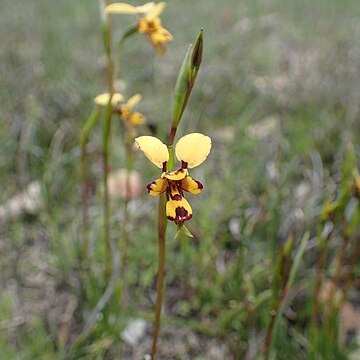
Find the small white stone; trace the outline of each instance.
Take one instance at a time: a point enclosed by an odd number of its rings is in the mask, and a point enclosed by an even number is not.
[[[145,334],[146,327],[146,323],[145,320],[141,319],[134,319],[130,320],[127,326],[123,332],[121,334],[121,339],[129,345],[131,346],[135,346]]]

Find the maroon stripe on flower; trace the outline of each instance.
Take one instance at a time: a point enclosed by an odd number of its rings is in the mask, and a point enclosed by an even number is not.
[[[197,184],[199,189],[203,189],[203,184],[200,182],[196,180],[195,181]]]
[[[176,214],[175,218],[171,216],[167,216],[168,220],[174,221],[177,224],[181,224],[185,221],[189,220],[192,218],[192,214],[189,214],[187,210],[183,207],[182,206],[176,208],[175,213]]]
[[[155,181],[152,182],[147,185],[146,186],[148,193],[152,190],[152,185],[156,185]]]
[[[171,199],[176,201],[180,201],[182,198],[183,197],[179,194],[173,194],[175,195],[170,194]]]

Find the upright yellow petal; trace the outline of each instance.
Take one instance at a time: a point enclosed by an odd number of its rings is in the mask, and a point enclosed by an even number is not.
[[[168,181],[165,179],[160,178],[147,185],[147,189],[149,194],[153,196],[156,196],[161,194],[161,193],[165,192],[168,186]]]
[[[157,138],[152,136],[141,136],[134,139],[137,146],[153,164],[160,168],[163,168],[163,163],[169,161],[169,155],[167,146],[163,143]]]
[[[140,94],[136,94],[134,95],[128,99],[127,103],[126,101],[127,106],[131,109],[135,106],[141,101],[142,97],[142,95]]]
[[[145,15],[149,13],[155,6],[155,2],[150,2],[140,6],[138,6],[136,7],[137,11],[138,14],[142,14]]]
[[[205,161],[209,154],[211,149],[211,138],[200,133],[191,133],[180,138],[176,145],[175,149],[175,153],[178,160],[187,163],[187,168],[193,168],[199,165]]]
[[[103,106],[107,106],[109,101],[109,93],[104,93],[95,97],[94,102],[98,105]],[[122,94],[118,93],[114,93],[111,101],[113,106],[115,106],[117,105],[124,100],[124,98]]]
[[[130,4],[124,3],[113,3],[106,6],[106,12],[112,14],[137,14],[138,12],[138,8]]]
[[[159,16],[164,10],[166,6],[166,4],[165,2],[161,2],[157,4],[147,12],[146,17],[149,19],[155,18]]]
[[[191,177],[190,176],[186,176],[182,181],[181,179],[180,187],[184,190],[189,192],[193,194],[197,194],[201,192],[203,188],[203,186],[200,182],[195,180]]]

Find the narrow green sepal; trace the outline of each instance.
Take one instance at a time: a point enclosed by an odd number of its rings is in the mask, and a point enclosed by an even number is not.
[[[175,240],[177,240],[180,236],[182,234],[188,237],[193,238],[193,235],[191,233],[183,223],[182,225],[178,225],[176,234],[175,235]]]

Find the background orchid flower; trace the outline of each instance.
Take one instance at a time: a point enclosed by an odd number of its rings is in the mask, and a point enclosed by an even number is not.
[[[136,26],[139,33],[146,34],[155,48],[160,53],[165,53],[165,44],[173,40],[173,38],[170,32],[162,26],[161,20],[159,16],[163,11],[166,5],[165,1],[157,4],[150,2],[140,6],[135,6],[125,3],[115,3],[109,4],[106,8],[107,13],[114,14],[133,14],[137,16],[138,22]]]
[[[152,163],[163,170],[161,177],[146,186],[150,195],[156,196],[166,192],[166,215],[168,219],[175,222],[176,224],[181,225],[192,217],[192,208],[184,196],[184,190],[195,195],[201,192],[203,185],[198,181],[189,176],[188,170],[197,166],[204,162],[207,158],[211,149],[211,138],[200,133],[191,133],[180,138],[175,147],[175,153],[176,157],[181,163],[181,167],[174,171],[167,171],[167,164],[169,160],[169,154],[168,147],[157,138],[150,136],[143,136],[135,138],[135,142],[138,147]]]
[[[140,102],[142,98],[141,94],[136,94],[131,97],[125,102],[120,104],[119,109],[119,115],[121,119],[130,124],[135,126],[143,124],[145,121],[145,117],[142,113],[138,112],[133,112],[133,107],[134,107]]]
[[[119,114],[122,120],[134,126],[143,124],[145,121],[145,117],[142,113],[133,111],[133,108],[140,102],[142,98],[141,94],[136,94],[132,96],[124,103],[124,96],[120,93],[114,93],[111,100],[112,106]],[[109,100],[109,93],[104,93],[95,97],[94,102],[98,105],[102,107],[107,107]]]

